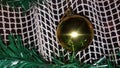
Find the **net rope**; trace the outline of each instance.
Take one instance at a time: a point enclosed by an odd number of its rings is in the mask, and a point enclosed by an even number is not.
[[[5,42],[7,45],[7,42],[9,42],[7,38],[8,34],[12,33],[15,34],[20,34],[25,45],[28,43],[32,46],[36,45],[35,46],[39,53],[43,55],[46,60],[51,61],[51,57],[53,57],[53,54],[57,56],[60,56],[61,53],[59,52],[61,51],[65,58],[69,58],[70,53],[69,53],[60,46],[59,46],[58,42],[56,38],[56,29],[62,16],[67,9],[68,6],[67,5],[68,3],[64,0],[45,0],[47,1],[42,3],[44,4],[40,4],[32,7],[25,12],[22,11],[21,8],[17,8],[17,9],[12,8],[8,5],[5,6],[5,5],[0,4],[0,34],[2,35]],[[76,54],[76,58],[79,58],[80,61],[89,62],[91,63],[103,57],[109,57],[114,56],[115,58],[115,62],[118,63],[120,62],[120,58],[118,57],[117,52],[120,51],[120,0],[68,0],[70,1],[70,5],[75,13],[88,17],[92,24],[94,29],[94,38],[92,42],[89,47],[84,50],[79,52]]]

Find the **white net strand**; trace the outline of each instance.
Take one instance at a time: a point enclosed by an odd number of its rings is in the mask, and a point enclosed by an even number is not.
[[[48,7],[44,6],[41,6],[39,7],[43,9],[43,10],[40,9],[39,12],[38,21],[40,25],[40,29],[41,35],[40,33],[41,36],[40,37],[42,41],[41,45],[43,49],[44,50],[41,49],[39,50],[42,50],[42,54],[44,54],[46,56],[47,54],[47,57],[44,58],[48,58],[52,56],[50,55],[53,53],[50,53],[54,51],[55,53],[58,49],[57,50],[58,46],[56,48],[55,45],[57,45],[55,36],[55,32],[56,26],[54,22],[53,21],[54,18],[50,16],[52,16],[51,10],[48,10]],[[50,58],[49,60],[51,60]]]
[[[8,41],[7,37],[9,33],[20,34],[22,37],[23,41],[26,46],[28,42],[32,46],[34,47],[34,44],[41,55],[42,54],[45,59],[49,61],[52,61],[51,57],[55,56],[53,55],[60,56],[61,52],[59,51],[62,51],[63,56],[64,54],[65,59],[68,59],[70,54],[60,46],[59,46],[58,42],[56,38],[56,29],[58,25],[60,20],[67,9],[68,6],[66,0],[46,0],[46,1],[42,6],[42,4],[32,7],[25,12],[22,11],[21,8],[16,9],[10,8],[7,4],[7,6],[0,5],[0,33],[4,38],[5,43],[9,42]],[[69,0],[71,5],[70,5],[75,13],[86,16],[91,22],[93,26],[94,30],[94,38],[89,47],[84,50],[77,53],[76,58],[77,58],[81,61],[88,62],[92,63],[93,62],[100,59],[100,58],[104,56],[109,57],[111,58],[113,55],[117,64],[118,63],[120,62],[119,56],[118,58],[117,52],[120,51],[120,0],[77,0]]]

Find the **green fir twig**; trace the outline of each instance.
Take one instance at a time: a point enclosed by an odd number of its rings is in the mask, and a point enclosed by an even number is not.
[[[42,1],[46,1],[44,0],[0,0],[0,4],[7,5],[9,5],[11,7],[16,8],[20,7],[24,10],[26,11],[27,10],[32,6],[39,4],[42,4]]]

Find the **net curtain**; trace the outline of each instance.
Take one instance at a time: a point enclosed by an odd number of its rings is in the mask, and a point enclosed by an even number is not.
[[[25,46],[28,42],[30,44],[38,50],[40,54],[42,54],[45,59],[49,61],[51,61],[51,58],[53,55],[60,56],[60,54],[64,55],[65,59],[69,58],[70,53],[65,50],[61,46],[60,47],[56,38],[56,29],[62,16],[67,9],[67,5],[68,3],[64,0],[45,0],[47,1],[42,3],[44,4],[40,4],[32,7],[25,12],[22,11],[21,8],[14,9],[12,8],[8,5],[5,6],[5,5],[0,4],[0,33],[3,37],[4,42],[7,44],[9,43],[8,39],[7,38],[8,34],[12,33],[14,34],[18,34],[22,36],[22,39]],[[80,61],[89,62],[91,63],[103,57],[107,57],[111,58],[111,57],[113,54],[115,58],[115,62],[118,63],[120,59],[119,58],[117,54],[118,51],[120,51],[120,10],[120,1],[118,0],[70,0],[70,5],[75,13],[78,13],[79,15],[83,15],[87,17],[91,22],[93,26],[94,30],[94,38],[92,42],[89,46],[89,47],[84,50],[77,53],[76,56]]]

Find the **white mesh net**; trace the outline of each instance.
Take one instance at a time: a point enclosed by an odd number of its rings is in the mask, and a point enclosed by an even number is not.
[[[54,53],[57,57],[58,56],[60,55],[60,51],[62,51],[62,54],[66,57],[64,58],[69,58],[69,53],[65,51],[64,50],[64,49],[59,46],[58,42],[56,39],[56,29],[62,16],[67,9],[67,2],[64,0],[46,0],[46,1],[42,6],[41,4],[37,6],[32,7],[26,12],[21,12],[23,11],[19,8],[15,9],[11,8],[7,5],[7,6],[0,5],[0,33],[4,38],[5,43],[9,42],[8,41],[7,37],[9,33],[20,34],[22,37],[23,41],[25,45],[28,43],[36,46],[36,47],[41,54],[49,61],[51,61],[51,57],[52,57]],[[107,57],[111,57],[113,54],[115,58],[115,61],[117,64],[120,60],[117,54],[118,51],[120,51],[120,8],[120,0],[70,0],[70,3],[73,10],[75,12],[85,16],[89,18],[94,28],[94,37],[93,41],[90,46],[86,49],[77,53],[76,57],[79,58],[80,61],[88,62],[92,62],[97,60],[104,56]]]

